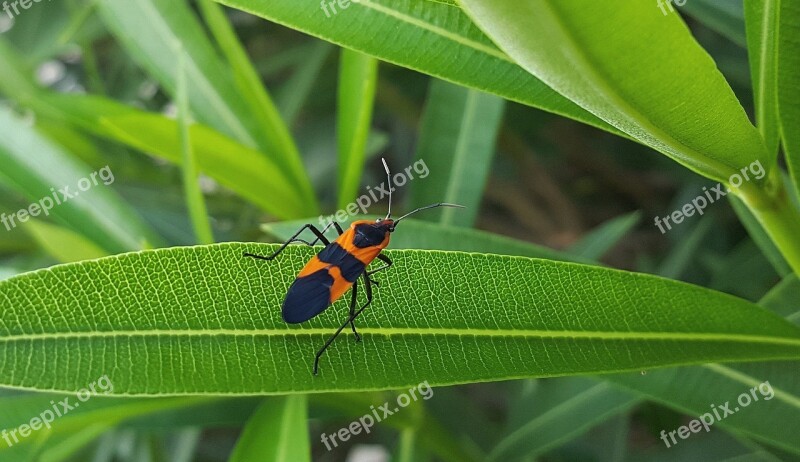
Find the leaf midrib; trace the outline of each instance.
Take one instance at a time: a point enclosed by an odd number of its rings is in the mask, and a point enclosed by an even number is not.
[[[562,338],[594,338],[604,340],[697,340],[713,342],[718,341],[790,345],[800,347],[800,338],[774,337],[758,335],[714,333],[664,332],[627,332],[552,330],[509,329],[437,328],[365,328],[359,328],[359,333],[380,336],[428,335],[433,336],[481,337]],[[24,334],[0,337],[0,343],[7,343],[19,341],[48,340],[78,338],[173,336],[190,337],[213,336],[292,336],[331,335],[331,328],[304,328],[302,329],[209,329],[187,330],[134,330]]]

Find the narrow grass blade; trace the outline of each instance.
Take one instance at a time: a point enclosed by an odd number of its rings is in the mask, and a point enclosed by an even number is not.
[[[586,259],[593,260],[599,259],[604,255],[638,224],[641,218],[641,213],[637,211],[614,218],[602,224],[593,230],[570,247],[567,252]]]
[[[178,64],[177,98],[178,114],[178,138],[181,149],[181,166],[184,192],[187,207],[196,239],[199,244],[212,244],[214,240],[204,199],[200,188],[195,156],[190,136],[190,130],[191,116],[188,101],[185,67],[185,60],[181,45],[177,44],[177,52],[179,57]]]
[[[229,462],[247,462],[257,460],[294,461],[311,461],[311,453],[307,420],[307,408],[306,397],[302,395],[291,395],[291,396],[267,398],[246,424],[230,458]]]
[[[777,86],[778,54],[778,24],[780,0],[744,0],[744,9],[747,33],[747,45],[756,114],[756,122],[764,140],[770,155],[777,156],[779,143],[779,132]]]
[[[422,206],[437,202],[457,203],[466,206],[466,209],[443,208],[419,217],[428,221],[438,221],[444,224],[469,227],[473,226],[479,211],[481,199],[490,171],[495,150],[495,144],[503,113],[504,101],[498,97],[434,79],[431,84],[425,110],[421,123],[419,144],[415,155],[418,162],[423,163],[435,176],[435,180],[413,182],[413,207]]]
[[[358,194],[366,157],[367,141],[370,133],[378,70],[378,60],[353,50],[342,49],[340,54],[337,117],[338,165],[338,207],[343,210]]]

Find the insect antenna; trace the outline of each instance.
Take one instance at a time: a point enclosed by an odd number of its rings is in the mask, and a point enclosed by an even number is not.
[[[421,211],[433,208],[442,207],[467,208],[461,205],[448,203],[436,203],[418,208],[402,216],[396,220],[394,220],[394,227],[402,220],[407,217]]]
[[[392,189],[393,189],[391,181],[391,176],[389,168],[384,158],[381,158],[382,162],[387,175],[387,180],[389,188],[389,198],[388,211],[386,216],[384,220],[388,220],[391,216],[392,194]]]

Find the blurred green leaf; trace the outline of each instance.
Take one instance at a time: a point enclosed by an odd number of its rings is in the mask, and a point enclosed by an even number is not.
[[[467,13],[499,46],[522,66],[557,91],[640,142],[653,148],[700,174],[724,183],[741,168],[758,159],[768,172],[774,164],[774,159],[766,153],[763,142],[714,62],[693,38],[677,14],[664,16],[660,9],[649,3],[612,0],[601,3],[590,0],[563,2],[548,0],[521,2],[510,0],[459,0]],[[766,177],[753,183],[766,183]]]
[[[232,189],[250,201],[278,217],[295,217],[312,212],[295,192],[293,183],[281,173],[277,166],[257,152],[209,128],[199,124],[195,124],[190,127],[190,138],[197,157],[198,169],[202,172],[207,172],[223,185]],[[174,163],[181,163],[180,144],[178,138],[178,128],[175,121],[153,114],[142,113],[138,114],[108,117],[100,120],[103,129],[114,138],[148,153],[153,153]],[[139,137],[139,133],[147,133],[148,137]]]
[[[627,391],[617,389],[609,383],[580,378],[569,378],[562,380],[542,380],[534,391],[523,398],[533,407],[531,415],[526,415],[518,427],[510,429],[509,433],[498,443],[486,459],[488,461],[507,460],[522,460],[542,454],[584,433],[594,426],[614,416],[627,411],[641,400]],[[511,409],[519,413],[519,408],[527,403],[511,402]]]
[[[200,187],[194,148],[192,144],[190,131],[191,117],[188,101],[186,76],[185,71],[185,59],[183,53],[179,51],[177,94],[178,118],[178,138],[181,154],[180,166],[181,165],[184,194],[188,211],[194,234],[198,244],[213,244],[214,239],[203,194]],[[181,44],[178,49],[183,49]]]
[[[240,95],[231,73],[217,54],[185,0],[176,0],[165,2],[150,0],[138,0],[128,2],[102,1],[97,4],[106,23],[137,61],[174,96],[177,90],[176,43],[182,43],[186,54],[186,71],[189,84],[189,99],[191,107],[198,120],[214,128],[251,148],[257,148],[272,160],[294,183],[306,207],[315,210],[317,205],[310,183],[303,169],[296,150],[279,118],[269,117],[262,111],[252,111],[252,104],[245,102],[251,95]],[[230,49],[230,40],[222,44]],[[220,24],[212,23],[217,31]]]
[[[456,5],[447,2],[423,0],[408,0],[400,3],[389,0],[373,0],[350,3],[348,8],[328,17],[317,0],[219,0],[223,4],[240,9],[351,49],[452,82],[493,93],[505,98],[578,120],[615,133],[619,132],[563,97],[519,67],[470,22]]]
[[[38,220],[31,220],[26,225],[26,229],[42,249],[62,264],[100,258],[109,254],[81,235],[68,229]]]
[[[321,41],[316,43],[304,60],[299,65],[284,86],[279,89],[276,95],[277,104],[281,114],[289,124],[296,120],[300,111],[310,96],[323,65],[333,48],[330,44]]]
[[[99,175],[45,138],[6,108],[0,108],[0,179],[14,188],[36,203],[27,208],[38,216],[52,216],[89,239],[109,253],[116,253],[140,249],[145,241],[155,244],[157,240],[137,216],[113,191],[105,182],[114,182],[113,169],[109,165],[108,178],[101,181]],[[91,189],[82,192],[79,187],[84,179],[89,179]],[[15,223],[19,226],[26,225],[15,218]],[[49,204],[52,208],[46,212],[44,210]],[[90,179],[93,173],[96,184]],[[60,192],[66,188],[65,194]]]
[[[495,96],[448,83],[433,78],[420,126],[420,136],[415,158],[435,174],[435,179],[413,183],[412,206],[417,207],[439,202],[463,204],[467,209],[444,208],[431,211],[421,219],[429,221],[439,221],[443,224],[470,227],[474,225],[494,157],[496,140],[504,109],[504,100]]]
[[[337,103],[338,179],[338,208],[343,209],[357,196],[366,158],[367,142],[370,132],[378,69],[378,61],[371,57],[346,49],[341,49]]]
[[[692,0],[694,1],[685,1],[681,9],[704,24],[711,29],[719,33],[733,42],[738,45],[744,47],[746,46],[745,22],[742,0]],[[667,0],[663,0],[663,4],[667,4]]]
[[[637,225],[641,219],[641,214],[638,210],[609,220],[594,229],[574,244],[570,246],[567,252],[585,259],[594,260],[600,259],[603,256]]]
[[[25,389],[73,391],[99,375],[108,374],[116,395],[162,395],[287,393],[404,388],[427,380],[432,386],[489,380],[636,370],[719,361],[797,359],[800,355],[800,329],[744,300],[703,288],[647,275],[563,262],[485,254],[412,250],[387,251],[395,266],[382,277],[379,292],[366,315],[358,322],[364,341],[359,343],[344,335],[323,356],[318,377],[311,374],[312,355],[342,322],[344,303],[301,326],[288,326],[281,318],[278,309],[295,274],[318,249],[290,245],[279,258],[267,263],[243,258],[242,253],[271,254],[278,245],[229,243],[216,245],[155,250],[54,267],[0,282],[0,295],[10,302],[0,315],[1,385]],[[69,281],[92,279],[92,292]],[[75,362],[69,371],[56,366],[68,356]]]
[[[269,398],[265,400],[246,424],[230,458],[229,462],[246,462],[260,460],[291,461],[311,461],[311,454],[309,432],[306,421],[307,417],[307,408],[306,397],[302,395],[289,395],[291,396]]]
[[[204,18],[231,67],[233,78],[239,93],[259,123],[255,129],[265,132],[267,143],[262,146],[263,151],[270,153],[270,146],[274,147],[279,155],[274,156],[274,162],[286,169],[298,182],[297,190],[308,196],[309,204],[316,204],[300,155],[287,125],[282,118],[272,98],[263,85],[259,76],[254,68],[220,6],[210,0],[203,0],[198,3]]]

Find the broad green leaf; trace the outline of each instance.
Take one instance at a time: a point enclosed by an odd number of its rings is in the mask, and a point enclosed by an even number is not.
[[[97,3],[104,21],[135,59],[173,95],[177,92],[177,68],[178,56],[174,43],[183,43],[186,59],[186,72],[189,84],[189,101],[193,112],[199,120],[251,148],[257,148],[272,160],[296,184],[307,207],[316,208],[316,203],[310,183],[304,172],[296,150],[279,118],[267,116],[262,112],[252,110],[252,104],[245,101],[250,95],[241,95],[231,73],[217,54],[185,0],[174,0],[167,2],[148,0],[135,0],[123,2],[103,0]]]
[[[745,15],[742,4],[742,0],[699,0],[689,1],[687,0],[681,8],[684,11],[704,24],[742,47],[746,47],[745,19]],[[664,4],[667,12],[667,0],[663,0],[659,4]]]
[[[516,65],[512,59],[498,49],[469,20],[458,7],[448,2],[435,2],[427,0],[366,0],[350,3],[349,7],[327,17],[317,0],[219,0],[224,4],[242,10],[388,62],[410,68],[448,81],[495,94],[505,98],[578,120],[615,133],[620,132],[566,99]]]
[[[568,249],[568,253],[591,260],[596,260],[603,256],[639,223],[641,219],[641,213],[636,211],[609,220],[594,229]]]
[[[778,67],[777,50],[779,8],[780,0],[744,0],[744,10],[746,23],[748,56],[753,90],[757,125],[760,131],[771,156],[777,156],[779,141],[779,133],[777,87],[777,73]]]
[[[391,238],[389,249],[412,249],[449,250],[523,256],[562,261],[570,261],[591,264],[591,260],[578,257],[541,246],[500,235],[478,230],[435,224],[410,218],[403,221],[403,225]],[[317,225],[320,230],[323,226],[316,222],[317,218],[275,223],[262,224],[262,230],[282,242],[286,241],[303,226],[308,223]],[[331,231],[326,235],[331,239],[335,239],[336,233]],[[371,217],[358,216],[353,219],[363,219]],[[344,227],[349,226],[348,222],[340,224]]]
[[[306,421],[307,408],[306,397],[302,395],[291,395],[284,397],[277,397],[267,398],[257,410],[246,424],[230,458],[229,462],[246,462],[260,460],[291,461],[311,461],[311,451],[309,439],[309,431]]]
[[[363,343],[344,335],[323,355],[318,376],[310,374],[313,354],[342,322],[347,299],[304,325],[290,326],[282,321],[279,307],[297,272],[319,249],[290,245],[277,260],[266,262],[243,258],[242,253],[271,254],[278,245],[229,243],[219,245],[152,250],[50,268],[0,282],[3,310],[0,316],[0,385],[24,389],[71,391],[106,373],[114,384],[114,395],[143,396],[210,394],[257,394],[389,389],[406,388],[426,380],[431,386],[518,378],[628,371],[709,362],[797,359],[800,355],[800,328],[749,302],[707,289],[647,275],[569,263],[485,254],[412,250],[387,251],[395,266],[381,276],[374,302],[358,321]],[[93,282],[91,292],[71,282],[88,278]]]
[[[98,172],[74,158],[30,127],[8,109],[0,108],[0,180],[12,186],[33,202],[27,208],[34,218],[52,216],[89,239],[109,253],[116,253],[140,249],[145,241],[155,243],[156,239],[139,218],[113,191],[113,166],[108,165],[108,171],[103,172],[104,181]],[[13,223],[18,227],[28,224],[19,221],[18,214]],[[82,190],[89,181],[90,189]]]
[[[109,254],[81,235],[71,230],[39,220],[31,220],[26,225],[26,229],[41,248],[54,258],[61,263],[69,263],[100,258]]]
[[[780,120],[781,132],[787,165],[793,181],[795,194],[800,194],[800,134],[797,129],[800,124],[800,66],[800,4],[789,0],[771,0],[777,4],[778,25],[779,33],[777,49],[777,64],[778,116]]]
[[[370,133],[378,70],[378,61],[371,57],[343,48],[340,53],[337,110],[338,172],[338,208],[343,209],[357,196],[366,159],[367,141]]]
[[[429,221],[439,221],[443,224],[472,227],[477,217],[483,193],[490,171],[495,149],[495,144],[504,109],[504,100],[492,95],[433,79],[431,83],[425,109],[421,122],[419,142],[415,156],[418,163],[425,165],[434,176],[426,181],[418,181],[413,184],[412,205],[416,207],[438,202],[456,203],[464,205],[466,209],[443,208],[431,211],[421,219]]]
[[[593,380],[580,378],[570,378],[563,380],[546,380],[541,382],[530,396],[526,397],[535,407],[531,415],[520,425],[509,432],[495,447],[486,459],[487,461],[506,460],[518,460],[539,455],[564,443],[584,433],[597,424],[628,410],[641,400],[630,392],[617,389],[606,382],[597,382]],[[516,408],[526,404],[517,402],[511,404]]]
[[[713,61],[695,41],[677,14],[664,16],[652,3],[611,0],[601,3],[591,0],[560,1],[552,0],[529,0],[521,2],[513,0],[459,0],[462,7],[499,47],[532,74],[563,95],[635,139],[657,150],[704,176],[726,183],[731,175],[758,159],[768,172],[775,160],[767,154],[763,142]],[[757,184],[766,182],[766,176],[761,180],[754,180]]]

